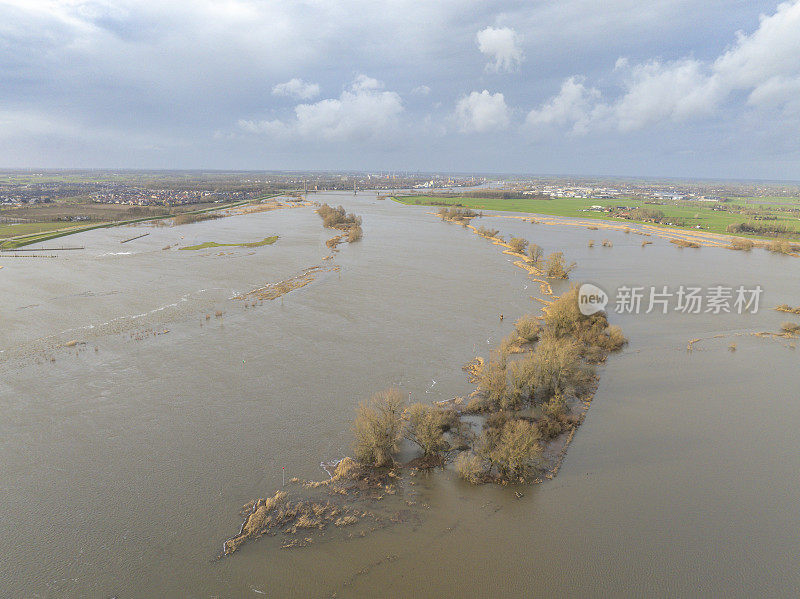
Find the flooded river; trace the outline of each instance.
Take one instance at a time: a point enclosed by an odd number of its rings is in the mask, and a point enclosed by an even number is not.
[[[719,248],[681,249],[660,238],[643,248],[638,234],[536,224],[500,216],[477,221],[577,260],[574,281],[590,281],[609,291],[626,286],[760,286],[764,289],[758,314],[610,314],[611,323],[622,326],[631,343],[602,366],[599,390],[555,480],[524,488],[468,486],[448,470],[415,477],[413,518],[352,539],[336,531],[308,547],[281,551],[278,539],[264,538],[245,544],[235,555],[217,561],[223,541],[238,530],[243,503],[275,492],[285,478],[324,479],[319,463],[348,455],[354,407],[374,391],[395,385],[418,401],[437,401],[472,391],[461,366],[500,342],[520,314],[540,310],[539,287],[492,244],[458,225],[443,223],[428,208],[403,206],[366,192],[313,196],[363,216],[364,238],[323,262],[330,233],[310,207],[276,210],[175,227],[142,226],[95,230],[68,239],[86,248],[51,259],[0,259],[0,512],[0,597],[236,597],[721,596],[796,596],[800,589],[800,401],[800,354],[787,339],[754,337],[751,332],[775,331],[792,316],[773,311],[778,304],[800,305],[800,260],[756,250],[747,254]],[[234,296],[299,274],[308,266],[340,265],[281,298],[248,307]],[[180,251],[175,245],[249,242],[279,234],[275,245]],[[688,341],[703,339],[688,353]]]

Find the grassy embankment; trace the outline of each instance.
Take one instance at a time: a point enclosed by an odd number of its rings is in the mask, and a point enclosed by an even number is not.
[[[174,218],[177,214],[163,214],[159,215],[150,215],[133,219],[115,220],[108,222],[93,223],[86,225],[74,225],[64,226],[64,223],[56,222],[27,223],[12,225],[0,225],[0,249],[12,249],[50,240],[65,236],[101,228],[106,228]],[[237,207],[277,196],[277,194],[250,199],[232,203],[216,205],[200,209],[181,212],[180,215],[197,215]]]
[[[258,242],[238,243],[228,243],[206,242],[197,245],[182,247],[181,250],[199,250],[220,247],[241,247],[250,248],[261,247],[266,245],[270,245],[276,242],[279,236],[274,236],[268,237]]]
[[[476,210],[506,211],[619,222],[646,222],[612,217],[606,213],[587,211],[591,206],[614,207],[620,205],[634,207],[656,209],[664,213],[665,220],[675,219],[684,222],[683,226],[671,226],[661,222],[660,227],[679,229],[694,229],[699,225],[705,231],[722,234],[729,234],[726,229],[731,225],[738,225],[752,220],[752,215],[711,209],[712,205],[706,206],[695,203],[672,203],[653,205],[641,200],[618,198],[614,199],[570,198],[542,199],[538,198],[510,199],[458,197],[413,195],[409,196],[393,196],[394,201],[408,205],[439,206],[457,205]],[[762,204],[756,206],[751,198],[746,205],[749,211],[757,210],[761,216],[770,217],[769,223],[783,226],[800,235],[800,220],[773,206]],[[737,233],[737,235],[747,235],[747,233]]]

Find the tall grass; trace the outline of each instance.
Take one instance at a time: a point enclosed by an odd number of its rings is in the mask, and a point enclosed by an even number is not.
[[[752,240],[743,238],[733,238],[728,247],[729,249],[741,251],[751,251],[754,246],[754,242]]]

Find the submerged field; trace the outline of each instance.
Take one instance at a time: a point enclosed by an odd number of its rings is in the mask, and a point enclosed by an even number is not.
[[[0,224],[0,248],[17,248],[100,228],[116,227],[148,222],[161,222],[172,219],[178,224],[196,222],[225,210],[260,203],[275,197],[275,194],[236,202],[220,204],[200,204],[180,206],[171,209],[160,207],[134,207],[110,204],[97,204],[85,200],[78,202],[60,201],[43,207],[0,209],[0,217],[27,221],[16,224]],[[89,222],[71,222],[67,220],[79,216]]]
[[[612,227],[601,232],[610,245],[585,227],[532,225],[529,218],[486,218],[473,224],[498,229],[503,239],[522,238],[578,263],[569,280],[591,281],[609,292],[623,285],[665,286],[720,284],[764,287],[758,314],[625,314],[609,309],[610,323],[621,326],[631,343],[601,367],[599,387],[556,478],[539,485],[468,485],[450,466],[386,485],[369,504],[342,510],[325,530],[304,528],[342,508],[298,503],[302,480],[326,480],[321,464],[353,454],[351,426],[357,405],[374,391],[394,386],[413,401],[427,404],[469,395],[475,387],[461,367],[499,345],[523,314],[537,313],[548,295],[502,246],[418,207],[378,201],[373,194],[320,194],[320,200],[361,216],[364,238],[331,254],[326,244],[331,236],[312,207],[237,215],[182,227],[99,229],[73,237],[84,249],[51,261],[0,260],[0,305],[5,307],[0,343],[0,510],[0,579],[8,596],[267,596],[310,597],[415,596],[790,596],[796,588],[800,491],[793,482],[800,467],[800,408],[795,400],[798,353],[791,339],[751,335],[799,318],[772,308],[796,305],[800,260],[788,256],[711,247],[684,250],[657,236],[644,239]],[[221,561],[222,543],[240,528],[242,506],[283,489],[283,472],[299,543],[285,549],[282,534],[252,540]],[[258,240],[266,230],[281,232],[280,242],[260,252],[179,252],[162,248],[201,245],[208,240]],[[412,444],[402,444],[397,459],[404,463],[420,455]],[[568,291],[570,281],[553,281],[552,293]],[[266,291],[296,280],[271,301]],[[119,241],[145,233],[149,235],[120,247]],[[764,372],[776,372],[764,394]]]

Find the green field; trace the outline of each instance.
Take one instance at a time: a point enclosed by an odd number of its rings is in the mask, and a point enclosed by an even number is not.
[[[505,211],[587,219],[608,220],[615,222],[641,222],[612,216],[607,213],[587,211],[592,205],[606,207],[623,206],[648,208],[660,210],[665,216],[662,226],[674,226],[681,229],[695,229],[699,226],[702,230],[724,234],[728,225],[752,221],[752,216],[736,213],[741,208],[728,205],[729,211],[713,210],[711,206],[702,205],[697,202],[649,204],[642,200],[624,199],[597,199],[567,198],[545,199],[510,199],[449,197],[414,195],[412,196],[394,196],[393,200],[408,205],[418,205],[438,207],[445,205],[458,205],[476,210]],[[781,224],[800,234],[800,219],[785,212],[767,207],[762,207],[757,211],[764,216],[776,217],[771,223]],[[671,218],[684,220],[684,224],[680,226],[668,224]],[[747,210],[754,210],[756,206],[748,203]]]
[[[250,248],[259,247],[272,244],[276,242],[279,236],[274,236],[268,237],[258,242],[240,243],[228,243],[206,242],[197,245],[182,247],[181,250],[198,250],[221,247],[241,247]]]
[[[5,224],[0,224],[0,240],[5,238],[42,233],[70,227],[69,223],[59,222],[35,222],[33,223]]]

